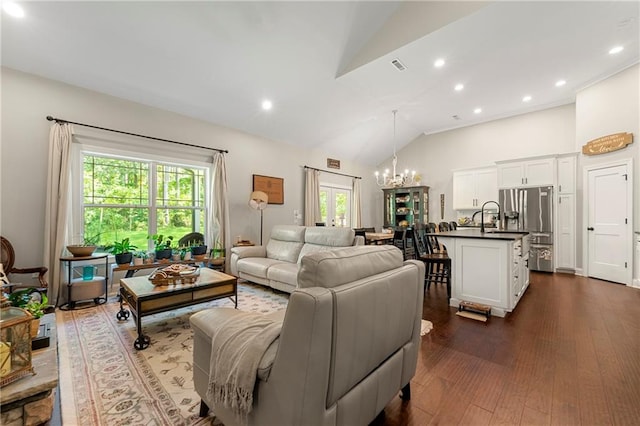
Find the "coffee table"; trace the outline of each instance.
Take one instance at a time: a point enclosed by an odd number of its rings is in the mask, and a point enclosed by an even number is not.
[[[204,302],[228,297],[233,300],[237,309],[237,278],[208,268],[200,268],[199,276],[196,282],[192,284],[181,284],[162,286],[154,286],[147,276],[120,279],[120,309],[116,316],[119,321],[126,321],[129,317],[129,311],[124,308],[125,302],[136,321],[138,336],[134,343],[134,348],[138,350],[146,349],[150,343],[150,337],[143,334],[141,323],[142,317]]]

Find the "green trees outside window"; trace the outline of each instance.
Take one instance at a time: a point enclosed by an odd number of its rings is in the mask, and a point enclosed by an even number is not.
[[[82,203],[84,234],[100,236],[99,244],[104,245],[128,237],[131,243],[141,249],[149,248],[148,235],[158,233],[179,237],[194,231],[205,233],[206,185],[206,169],[149,161],[144,161],[84,153],[83,159],[83,203]]]

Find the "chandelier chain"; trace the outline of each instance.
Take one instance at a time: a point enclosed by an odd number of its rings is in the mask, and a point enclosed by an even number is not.
[[[379,186],[386,187],[398,187],[411,185],[415,183],[416,172],[412,171],[410,175],[408,168],[402,173],[398,174],[396,170],[397,166],[396,139],[396,120],[398,109],[392,110],[393,116],[393,146],[392,169],[392,173],[390,176],[388,168],[380,177],[379,171],[375,171],[376,181]]]

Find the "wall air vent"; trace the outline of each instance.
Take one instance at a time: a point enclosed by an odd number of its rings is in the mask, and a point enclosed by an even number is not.
[[[400,71],[402,71],[406,70],[406,66],[405,65],[401,63],[399,59],[395,59],[391,61],[391,63],[394,67]]]

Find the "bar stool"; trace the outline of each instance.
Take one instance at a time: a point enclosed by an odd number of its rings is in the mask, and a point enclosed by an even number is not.
[[[445,221],[438,223],[439,232],[446,232],[450,230],[450,227],[448,222],[443,222]]]
[[[438,243],[436,235],[424,235],[424,245],[427,253],[418,257],[425,263],[426,270],[425,279],[425,292],[429,289],[432,282],[437,283],[444,283],[446,286],[448,298],[451,298],[451,260],[443,246]]]

